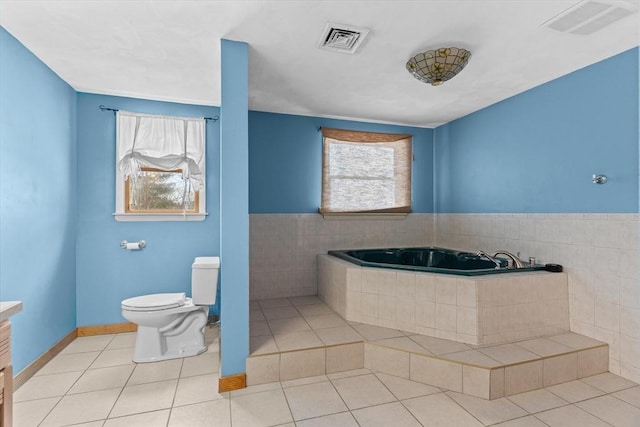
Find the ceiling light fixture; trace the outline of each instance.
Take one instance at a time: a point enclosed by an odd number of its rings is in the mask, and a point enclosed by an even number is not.
[[[457,75],[467,64],[471,54],[467,49],[453,47],[425,51],[418,54],[408,60],[406,66],[407,70],[417,79],[434,86],[438,86]]]

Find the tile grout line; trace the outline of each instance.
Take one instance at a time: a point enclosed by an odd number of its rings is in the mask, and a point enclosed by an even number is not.
[[[291,300],[291,298],[286,298],[289,302],[294,308],[298,313],[304,322],[309,328],[309,329],[314,335],[321,343],[325,344],[316,332],[311,326],[303,314],[299,309],[297,305],[294,304]],[[326,371],[326,350],[325,352],[325,373]],[[275,340],[275,335],[274,337],[274,342]]]
[[[635,406],[630,404],[629,403],[617,398],[617,397],[612,394],[616,392],[612,392],[601,396],[595,397],[591,399],[587,399],[590,400],[600,398],[605,396],[609,396],[613,398],[614,399],[619,400],[624,403],[633,407]],[[611,424],[601,418],[597,415],[593,413],[574,404],[576,407],[605,422],[609,424]],[[620,391],[628,389],[628,388],[624,389],[618,390]],[[579,403],[585,402],[583,401],[581,402],[576,402]]]
[[[275,336],[272,329],[271,328],[271,324],[270,326],[269,321],[266,316],[263,309],[262,304],[260,304],[260,300],[257,300],[257,304],[263,317],[265,320],[266,325],[270,333],[270,336],[275,346],[278,351],[278,353],[280,353],[280,349],[275,339]]]
[[[490,424],[485,424],[485,427],[497,426],[506,422],[511,422],[511,421],[523,419],[529,417],[533,417],[537,420],[539,421],[546,426],[548,426],[549,425],[543,422],[543,421],[538,419],[534,414],[527,413],[526,415],[511,419],[510,420],[502,421]]]
[[[581,408],[574,403],[570,403],[569,405],[562,406],[557,408],[553,408],[543,411],[537,412],[534,416],[539,420],[542,422],[545,422],[536,416],[536,415],[545,412],[549,412],[559,408],[565,408],[570,406],[574,407],[579,411],[581,411],[601,421],[609,426],[614,427],[616,427],[606,421],[595,415]],[[597,397],[601,397],[603,396],[599,396]],[[586,399],[589,400],[591,399]]]
[[[176,383],[176,388],[171,402],[171,406],[167,409],[169,409],[169,413],[167,418],[166,425],[165,427],[169,424],[174,407],[175,402],[177,395],[178,388],[180,384],[180,379],[182,378],[181,376],[184,365],[184,358],[181,358],[180,368],[178,374],[177,382]],[[134,370],[135,372],[135,367]]]
[[[40,426],[47,418],[59,404],[66,395],[66,394],[62,396],[61,396],[54,406],[52,407],[50,411],[48,411],[46,415],[39,421],[37,425]]]
[[[228,402],[227,402],[229,414],[229,426],[232,427],[233,425],[233,421],[231,403],[232,397],[230,391],[228,394]]]
[[[607,396],[611,396],[613,398],[633,407],[635,406],[613,395],[615,393],[635,387],[636,386],[627,387],[616,391],[610,392],[605,392],[597,387],[591,386],[604,393],[603,395],[594,396],[584,399],[573,402],[569,402],[560,396],[547,388],[542,388],[545,390],[567,403],[556,407],[530,413],[528,415],[533,416],[537,419],[544,423],[543,421],[539,419],[536,415],[545,412],[547,412],[561,408],[573,406],[580,410],[585,412],[610,425],[611,424],[592,413],[588,411],[583,409],[576,404],[580,403],[585,402]],[[506,397],[510,402],[528,412],[525,408],[523,408],[515,402],[510,399]],[[573,381],[579,381],[578,379]],[[588,385],[590,384],[582,383]]]
[[[135,365],[124,384],[121,388],[119,393],[109,411],[105,419],[103,425],[109,418],[118,401],[122,395],[127,384],[131,379],[136,369]]]
[[[376,379],[377,378],[379,382],[383,385],[396,400],[416,421],[419,425],[423,426],[423,425],[411,411],[403,404],[402,400],[397,397],[389,387],[385,384],[383,380],[379,378],[377,374],[373,371],[372,373]],[[409,369],[410,367],[410,360],[409,362]],[[425,397],[423,396],[417,396],[420,397]],[[376,406],[381,406],[379,405],[373,405]],[[388,374],[386,375],[390,375],[392,374]],[[403,377],[399,377],[397,378],[401,378]],[[424,395],[427,396],[429,395]]]
[[[295,424],[296,420],[294,416],[293,412],[291,408],[291,405],[287,396],[285,389],[282,385],[282,381],[280,381],[280,390],[282,393],[284,398],[287,405],[288,410],[291,417],[291,419],[295,426]]]
[[[359,427],[361,425],[360,424],[357,419],[353,414],[351,408],[349,407],[341,394],[334,384],[332,379],[328,377],[329,382],[331,386],[343,403],[344,405],[347,409],[347,411]]]
[[[554,409],[567,407],[572,405],[572,403],[567,401],[561,397],[556,395],[552,393],[552,394],[562,400],[566,403],[556,407],[547,409],[540,411],[538,411],[531,413],[526,409],[519,405],[508,397],[509,396],[503,396],[509,401],[516,406],[527,412],[527,416],[534,416],[539,413],[549,411]],[[527,392],[519,393],[520,394],[528,393],[532,391],[536,391],[537,390],[532,390]],[[544,388],[542,389],[536,389],[538,390],[542,390],[549,391]],[[543,424],[548,425],[541,420],[540,420]],[[514,395],[510,395],[513,396],[518,395],[516,394]],[[522,418],[524,417],[520,417],[518,418]],[[538,419],[537,416],[536,419]]]
[[[545,423],[542,419],[538,418],[535,414],[532,414],[532,415],[535,419],[548,426],[550,424]]]
[[[453,392],[451,391],[444,391],[443,394],[461,408],[472,417],[478,421],[482,426],[486,426],[487,425],[483,422],[466,408],[461,404],[447,394],[447,392]],[[502,422],[510,421],[511,420],[506,420]],[[464,393],[459,393],[462,394]],[[475,396],[470,396],[473,397]]]
[[[47,418],[62,401],[68,394],[68,393],[71,389],[84,374],[90,368],[88,367],[82,371],[82,373],[74,383],[69,388],[59,399],[56,403],[46,415],[38,422],[38,426],[42,425],[42,424]],[[94,360],[93,360],[89,366],[93,363],[94,363],[98,356],[102,353],[103,349],[98,354]],[[114,335],[107,345],[116,337]],[[73,354],[77,354],[75,353],[70,353]],[[35,400],[37,399],[32,399]]]

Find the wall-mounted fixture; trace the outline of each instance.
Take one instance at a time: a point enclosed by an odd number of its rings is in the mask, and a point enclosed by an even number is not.
[[[457,75],[467,64],[471,54],[468,50],[454,47],[431,50],[420,53],[409,59],[406,65],[407,70],[417,79],[426,83],[437,86]]]
[[[125,240],[120,241],[120,245],[123,249],[132,250],[140,250],[146,247],[146,243],[143,239],[137,242],[128,242]]]
[[[605,184],[607,181],[607,176],[605,175],[598,175],[594,174],[592,177],[592,182],[595,184]]]

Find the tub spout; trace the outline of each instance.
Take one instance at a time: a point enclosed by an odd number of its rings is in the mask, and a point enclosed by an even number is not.
[[[524,263],[515,255],[511,253],[504,250],[498,250],[493,256],[493,257],[497,257],[499,255],[503,255],[507,256],[510,260],[510,264],[512,267],[519,268],[524,268]]]
[[[495,264],[496,265],[495,269],[499,269],[502,267],[501,266],[500,262],[493,257],[482,251],[479,251],[475,254],[477,254],[477,256],[485,258],[489,260]]]

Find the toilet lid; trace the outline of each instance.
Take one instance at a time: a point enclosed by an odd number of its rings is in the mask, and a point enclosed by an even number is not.
[[[121,302],[123,307],[128,309],[141,311],[146,310],[153,310],[168,309],[183,306],[186,300],[186,293],[162,293],[158,294],[152,294],[139,296],[127,299]]]

